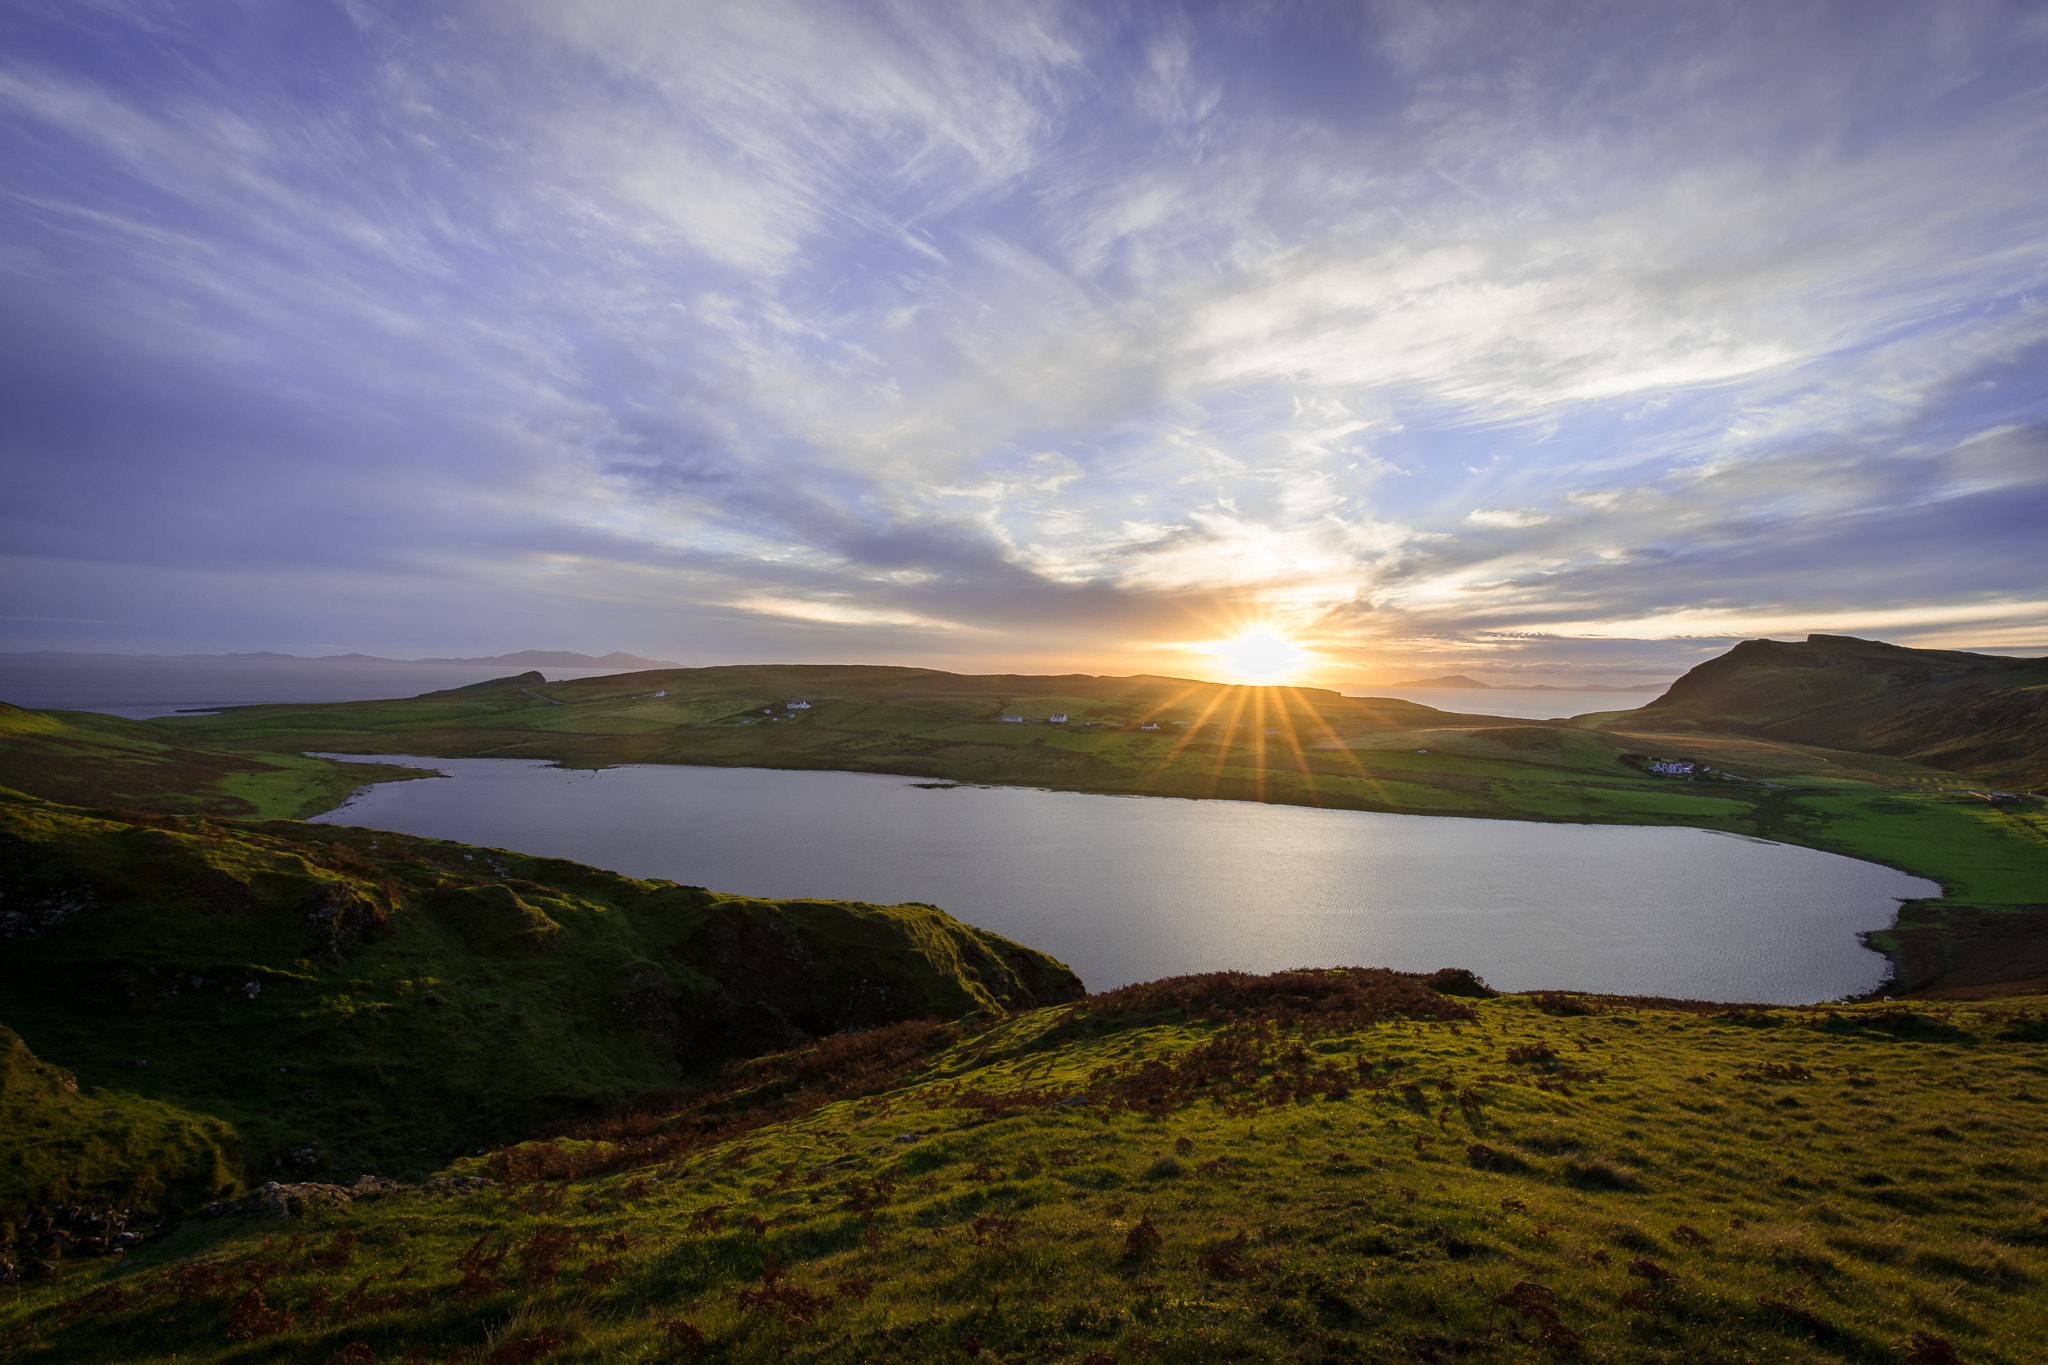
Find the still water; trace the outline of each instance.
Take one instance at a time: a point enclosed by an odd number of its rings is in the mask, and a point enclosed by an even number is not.
[[[968,922],[1048,952],[1072,966],[1092,989],[1207,969],[1269,971],[1305,965],[1376,965],[1412,970],[1467,966],[1501,989],[1553,988],[1774,1003],[1808,1003],[1874,989],[1886,967],[1855,935],[1890,924],[1899,899],[1940,894],[1933,882],[1841,856],[1696,830],[1554,825],[971,786],[936,787],[889,775],[652,765],[577,772],[515,759],[381,758],[448,776],[373,786],[322,820],[495,846],[746,895],[933,903]]]

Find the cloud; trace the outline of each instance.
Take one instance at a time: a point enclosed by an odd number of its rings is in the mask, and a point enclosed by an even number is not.
[[[1511,510],[1507,509],[1476,509],[1467,515],[1466,520],[1477,525],[1497,528],[1518,529],[1541,524],[1549,520],[1548,516],[1532,509]]]
[[[2048,36],[2023,6],[1423,4],[1239,7],[572,0],[436,12],[355,0],[345,10],[277,9],[226,26],[185,7],[23,5],[0,79],[11,180],[0,202],[9,544],[41,561],[97,566],[40,616],[119,621],[149,575],[193,574],[232,599],[236,573],[308,590],[309,637],[344,641],[382,610],[431,632],[433,602],[456,596],[516,648],[539,599],[606,649],[612,628],[680,657],[692,632],[753,647],[1013,648],[1021,659],[1081,646],[1137,653],[1229,612],[1265,614],[1338,655],[1637,632],[1649,640],[1823,618],[1925,632],[1975,620],[2008,642],[2039,626],[2022,521],[2042,499],[2048,212],[2038,173],[2048,134],[2035,76]],[[62,642],[18,622],[21,648]]]

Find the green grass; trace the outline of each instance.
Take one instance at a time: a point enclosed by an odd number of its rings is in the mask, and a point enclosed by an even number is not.
[[[19,1362],[224,1360],[895,1361],[1548,1361],[1930,1361],[2022,1365],[2048,1352],[2048,1243],[2039,1019],[2005,1007],[1687,1012],[1627,1001],[1545,996],[1445,1002],[1449,1011],[1370,1018],[1298,1004],[1161,1013],[1126,995],[1012,1017],[966,1033],[862,1093],[722,1138],[663,1147],[658,1114],[615,1123],[620,1137],[534,1143],[456,1168],[511,1177],[558,1167],[565,1177],[471,1191],[431,1183],[282,1221],[254,1215],[186,1225],[118,1267],[89,1261],[0,1301],[0,1344]]]
[[[0,871],[5,871],[6,951],[0,958],[4,1019],[40,1057],[60,1060],[87,1088],[176,1109],[234,1130],[233,1181],[290,1173],[434,1168],[455,1152],[516,1135],[544,1120],[591,1113],[638,1091],[689,1084],[723,1061],[806,1037],[930,1014],[956,1015],[1078,995],[1081,983],[1052,959],[923,906],[751,900],[497,850],[342,827],[93,812],[0,793]],[[54,1180],[82,1192],[129,1180],[137,1200],[154,1199],[148,1170],[123,1168],[109,1150],[74,1144],[75,1162],[59,1179],[35,1163],[0,1164],[0,1219],[21,1208]]]
[[[117,1088],[81,1086],[71,1071],[40,1061],[12,1030],[0,1026],[0,1132],[8,1135],[0,1166],[0,1218],[17,1217],[29,1203],[76,1199],[104,1203],[164,1203],[190,1208],[240,1188],[238,1139],[230,1125],[219,1118]]]
[[[1845,792],[1838,794],[1800,794],[1795,802],[1801,819],[1819,824],[1810,834],[1815,844],[1911,871],[1940,881],[1948,898],[1977,905],[2038,904],[2048,900],[2048,810],[2040,803],[1993,804],[1967,796]]]
[[[85,712],[32,712],[0,702],[0,787],[12,787],[66,802],[272,819],[300,818],[333,808],[366,783],[411,779],[423,774],[390,765],[341,763],[290,753],[231,752],[179,743],[173,731],[140,722]]]

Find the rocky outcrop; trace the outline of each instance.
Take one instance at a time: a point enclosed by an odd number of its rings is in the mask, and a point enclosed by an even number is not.
[[[90,890],[79,888],[26,889],[0,887],[0,940],[23,940],[38,937],[59,927],[68,921],[93,910],[97,902]]]
[[[74,1204],[45,1206],[32,1209],[22,1221],[12,1249],[0,1244],[0,1262],[0,1283],[11,1283],[24,1276],[53,1272],[63,1259],[119,1257],[143,1240],[146,1232],[130,1229],[131,1210],[125,1208]],[[13,1262],[14,1255],[22,1258],[18,1265]]]
[[[313,939],[314,954],[339,959],[351,956],[366,943],[387,936],[391,931],[389,910],[343,881],[327,881],[310,886],[302,900],[302,912]]]

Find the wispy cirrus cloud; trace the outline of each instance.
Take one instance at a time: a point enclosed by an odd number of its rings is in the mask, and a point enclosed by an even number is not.
[[[1433,4],[1276,8],[581,0],[421,12],[382,4],[214,12],[142,1],[16,7],[0,72],[0,142],[19,171],[2,197],[11,548],[45,585],[74,570],[60,616],[99,620],[144,583],[187,574],[224,605],[189,622],[194,645],[275,646],[350,635],[366,648],[516,647],[544,623],[580,644],[737,658],[834,650],[1127,667],[1220,621],[1272,616],[1339,661],[1443,655],[1569,661],[1574,638],[1675,639],[1873,622],[1920,639],[1978,622],[2000,648],[2047,636],[2027,520],[2042,504],[2048,202],[2036,171],[2048,142],[2037,70],[2048,34],[2024,6]],[[281,581],[305,595],[296,613],[270,603]],[[450,601],[474,635],[445,639]]]

